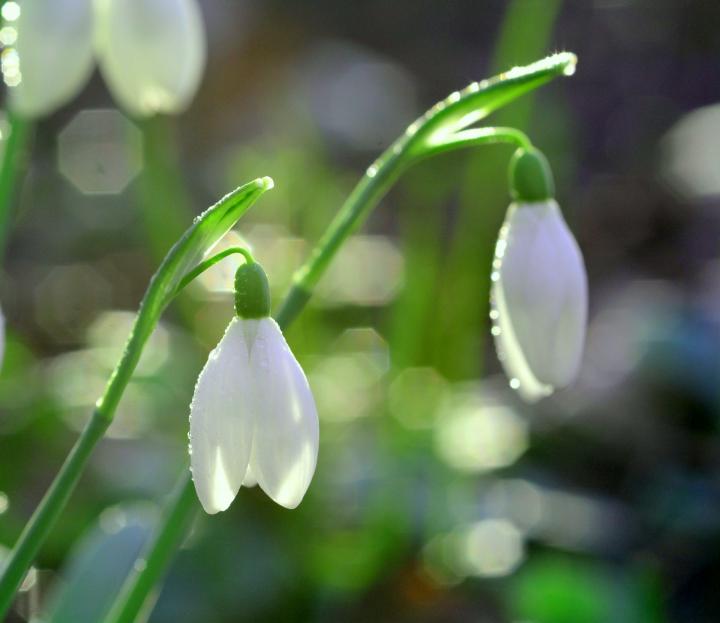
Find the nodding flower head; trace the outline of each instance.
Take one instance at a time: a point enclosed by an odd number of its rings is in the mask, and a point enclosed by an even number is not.
[[[492,276],[492,331],[500,360],[513,388],[527,401],[535,401],[572,382],[577,374],[580,365],[587,323],[587,277],[581,252],[554,199],[552,177],[549,166],[540,151],[519,149],[511,163],[511,185],[515,201],[509,208],[496,245]]]
[[[236,276],[236,317],[231,321],[218,345],[211,353],[198,379],[190,410],[190,444],[192,476],[199,499],[207,513],[224,511],[234,499],[240,487],[258,484],[276,503],[292,509],[300,503],[314,474],[318,454],[319,428],[316,407],[305,374],[290,350],[278,325],[269,315],[269,292],[267,278],[259,264],[252,261],[239,267]]]

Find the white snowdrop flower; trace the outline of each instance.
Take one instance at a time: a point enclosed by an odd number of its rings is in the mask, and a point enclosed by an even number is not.
[[[586,272],[581,252],[554,199],[551,173],[544,157],[539,152],[522,150],[513,160],[511,167],[511,181],[517,201],[510,206],[496,246],[492,277],[492,304],[493,333],[498,354],[511,385],[527,401],[533,402],[572,382],[579,369],[586,330],[588,289]]]
[[[158,113],[179,113],[187,108],[198,88],[206,61],[206,39],[201,13],[196,0],[96,0],[96,45],[100,69],[114,97],[129,113],[140,117],[151,116]]]
[[[73,98],[89,79],[93,68],[93,41],[92,0],[30,0],[19,5],[20,11],[16,18],[6,23],[6,28],[15,29],[16,33],[14,45],[3,50],[2,59],[3,78],[9,89],[9,102],[13,111],[24,117],[33,119],[49,114]]]
[[[300,503],[310,483],[316,467],[319,437],[319,426],[316,406],[305,375],[289,348],[278,325],[269,315],[269,296],[266,276],[259,264],[252,261],[239,267],[236,277],[236,317],[232,320],[219,344],[212,352],[197,381],[190,411],[190,446],[192,475],[198,497],[205,511],[211,514],[227,509],[241,486],[258,484],[277,504],[293,509]]]

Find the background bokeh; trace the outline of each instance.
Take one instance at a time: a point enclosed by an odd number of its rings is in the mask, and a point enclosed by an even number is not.
[[[531,408],[521,403],[500,372],[489,335],[488,296],[492,248],[509,199],[504,173],[512,148],[497,146],[427,160],[406,175],[342,252],[287,338],[311,380],[321,415],[321,458],[308,495],[296,511],[281,509],[256,489],[242,491],[228,512],[199,519],[167,577],[149,621],[156,623],[190,621],[619,623],[716,622],[720,617],[720,69],[720,4],[710,0],[487,0],[366,2],[202,0],[210,57],[201,89],[188,113],[138,123],[118,111],[97,74],[76,100],[38,125],[0,280],[8,343],[0,381],[0,543],[10,547],[56,472],[102,389],[125,341],[134,311],[159,260],[193,217],[231,189],[257,176],[271,175],[276,183],[225,242],[245,240],[268,271],[276,298],[367,165],[425,108],[466,83],[562,49],[579,54],[578,71],[501,111],[492,121],[524,128],[554,164],[560,202],[584,252],[590,281],[591,317],[583,367],[576,385]],[[114,423],[25,584],[11,621],[21,621],[45,609],[66,608],[65,621],[85,621],[80,610],[112,588],[139,548],[186,459],[188,405],[198,372],[232,314],[232,258],[200,279],[171,309],[148,346]]]

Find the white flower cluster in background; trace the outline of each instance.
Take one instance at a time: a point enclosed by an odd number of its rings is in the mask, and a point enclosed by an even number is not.
[[[9,91],[10,108],[17,114],[32,119],[48,115],[72,99],[89,80],[96,62],[112,94],[122,108],[131,115],[141,117],[162,113],[180,113],[189,105],[199,86],[206,60],[206,38],[201,14],[197,0],[53,0],[31,0],[23,2],[6,2],[2,11],[4,25],[0,33],[0,41],[6,46],[2,53],[2,74]]]

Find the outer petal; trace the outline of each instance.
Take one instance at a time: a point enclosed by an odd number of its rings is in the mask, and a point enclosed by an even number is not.
[[[226,509],[237,494],[247,470],[251,450],[254,419],[250,399],[252,384],[247,345],[241,320],[235,318],[229,325],[217,348],[212,351],[198,379],[191,405],[190,423],[191,467],[196,491],[204,509],[211,514]]]
[[[206,59],[206,38],[200,10],[195,0],[96,0],[97,16],[97,45],[100,68],[115,98],[130,113],[139,116],[149,116],[159,113],[179,113],[188,106],[199,86]]]
[[[21,12],[16,22],[9,24],[17,30],[16,50],[18,55],[20,82],[9,89],[11,106],[18,114],[30,118],[34,118],[49,114],[72,98],[88,80],[93,69],[92,20],[92,0],[31,0],[21,3]],[[7,82],[11,84],[18,79],[7,73],[8,67],[3,67]],[[4,55],[13,54],[7,49]]]
[[[305,375],[289,348],[279,327],[273,319],[267,318],[259,321],[258,333],[251,351],[250,360],[255,381],[256,395],[256,424],[251,462],[251,473],[265,492],[277,503],[288,508],[294,508],[301,502],[315,471],[318,450],[319,428],[316,406]]]
[[[521,390],[531,399],[550,393],[553,387],[562,387],[571,382],[577,373],[582,353],[587,321],[587,279],[581,253],[555,202],[548,202],[511,206],[496,249],[496,271],[493,288],[498,323],[497,348],[504,353],[504,364],[509,374],[519,382]]]

